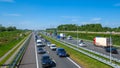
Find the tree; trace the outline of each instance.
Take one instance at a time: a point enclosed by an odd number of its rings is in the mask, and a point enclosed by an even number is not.
[[[7,28],[7,31],[12,31],[16,30],[16,27],[13,27],[11,26]]]

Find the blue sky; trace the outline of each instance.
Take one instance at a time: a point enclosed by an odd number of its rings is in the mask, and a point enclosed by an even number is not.
[[[104,26],[112,27],[116,27],[120,26],[120,0],[0,0],[0,24],[2,24],[4,26],[15,26],[20,29],[43,29],[47,28],[56,27],[61,24],[78,24],[78,25],[94,23],[100,23]]]

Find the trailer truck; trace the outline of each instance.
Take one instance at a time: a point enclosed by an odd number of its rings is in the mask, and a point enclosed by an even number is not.
[[[64,33],[60,33],[60,37],[61,39],[65,39],[66,35]]]
[[[93,43],[95,46],[99,46],[104,47],[112,46],[112,39],[111,38],[99,37],[95,37]]]

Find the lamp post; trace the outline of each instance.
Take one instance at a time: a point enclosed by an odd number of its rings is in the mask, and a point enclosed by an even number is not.
[[[111,38],[112,32],[110,32],[110,64],[112,62],[111,58],[112,54],[111,52],[112,40]]]
[[[65,33],[65,26],[63,26],[63,41],[65,37],[65,35],[64,37]]]
[[[78,23],[77,26],[77,44],[79,47],[78,42]]]

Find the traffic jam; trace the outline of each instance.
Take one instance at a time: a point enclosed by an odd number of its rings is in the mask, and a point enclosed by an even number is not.
[[[37,54],[41,54],[41,64],[43,68],[50,67],[55,67],[56,65],[56,63],[53,57],[52,59],[51,56],[50,56],[48,51],[47,50],[48,47],[50,50],[55,52],[57,56],[62,57],[68,57],[67,54],[66,50],[64,48],[58,47],[57,48],[56,44],[52,43],[49,41],[45,39],[40,35],[35,35],[35,38],[37,50]],[[47,48],[46,49],[46,47],[47,47]]]

